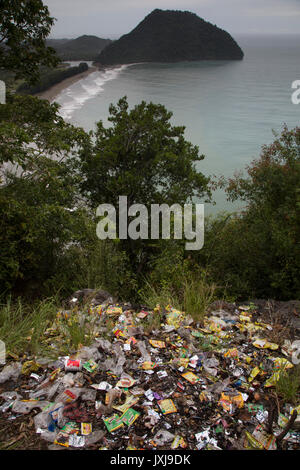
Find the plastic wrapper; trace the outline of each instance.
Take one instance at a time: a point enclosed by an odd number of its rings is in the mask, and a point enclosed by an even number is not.
[[[257,339],[252,343],[256,348],[263,349],[267,349],[276,350],[280,347],[277,344],[269,342],[268,340],[264,339]]]
[[[144,363],[145,362],[151,362],[151,356],[148,351],[147,352],[146,346],[144,341],[139,341],[137,344],[137,346],[141,354]]]
[[[162,446],[165,445],[165,444],[173,441],[175,436],[173,434],[166,430],[159,430],[155,435],[153,439],[154,443],[158,446]]]
[[[49,404],[49,402],[43,401],[31,400],[33,401],[23,401],[17,400],[13,403],[12,410],[14,413],[27,414],[31,412],[34,408],[38,408],[42,409]]]
[[[74,387],[72,388],[68,388],[64,390],[57,396],[56,401],[58,401],[66,404],[68,403],[72,403],[76,401],[82,393],[83,389],[79,389],[79,388]]]
[[[171,307],[170,306],[167,310],[166,320],[167,324],[172,326],[176,328],[179,328],[184,318],[183,313]]]
[[[2,370],[0,374],[0,384],[4,383],[9,380],[11,380],[16,381],[18,378],[21,372],[22,367],[21,363],[15,362],[16,363],[9,364],[5,366]]]
[[[177,411],[177,409],[172,399],[164,399],[164,400],[160,400],[157,402],[160,408],[162,413],[165,415],[172,413],[176,413]]]
[[[102,349],[103,350],[108,353],[111,352],[112,346],[112,344],[108,340],[100,338],[96,338],[97,344],[98,342],[98,347]]]

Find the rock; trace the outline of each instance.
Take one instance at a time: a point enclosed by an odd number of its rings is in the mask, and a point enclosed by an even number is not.
[[[74,292],[72,295],[66,302],[68,306],[72,308],[78,303],[88,303],[93,306],[111,303],[114,303],[118,300],[111,295],[111,294],[104,290],[84,289]]]

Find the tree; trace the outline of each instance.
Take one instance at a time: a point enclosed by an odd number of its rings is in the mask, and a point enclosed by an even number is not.
[[[53,276],[58,274],[66,256],[67,249],[84,236],[85,220],[88,216],[78,196],[79,175],[75,172],[73,163],[78,151],[88,137],[82,129],[78,129],[67,123],[58,115],[58,105],[50,105],[47,101],[29,96],[9,96],[6,105],[0,105],[0,151],[2,167],[2,174],[0,190],[0,216],[1,220],[0,241],[1,258],[0,263],[0,290],[11,289],[22,286],[24,290],[29,283],[36,283],[40,287]]]
[[[98,122],[97,129],[94,134],[95,140],[82,156],[82,163],[81,167],[85,178],[82,190],[89,198],[90,205],[94,207],[102,203],[117,204],[119,195],[127,195],[129,205],[136,203],[144,204],[148,207],[155,203],[165,203],[170,205],[174,203],[183,204],[195,197],[209,197],[208,183],[209,179],[195,169],[195,163],[204,159],[204,155],[199,155],[198,147],[185,140],[184,135],[185,128],[181,126],[172,126],[170,122],[172,115],[163,105],[143,102],[130,110],[126,97],[120,99],[116,106],[111,105],[109,109],[110,115],[108,120],[112,123],[112,127],[104,128],[102,121]]]
[[[163,105],[143,102],[129,110],[128,99],[124,97],[115,105],[111,105],[109,109],[110,115],[108,119],[112,125],[106,129],[101,121],[97,125],[97,129],[93,137],[81,158],[81,171],[84,178],[82,186],[82,191],[91,207],[95,209],[99,204],[106,203],[112,204],[117,207],[119,196],[128,196],[128,207],[136,203],[145,205],[149,209],[151,204],[160,204],[164,203],[170,206],[176,203],[182,205],[192,201],[192,197],[207,198],[211,195],[208,188],[209,179],[197,170],[195,165],[205,157],[199,154],[199,149],[184,138],[185,127],[181,126],[173,126],[170,121],[172,115]],[[149,258],[149,252],[158,244],[141,240],[125,240],[121,243],[130,254],[132,263],[139,272],[143,269]]]
[[[33,82],[37,80],[39,76],[39,69],[41,65],[50,66],[56,66],[59,61],[56,55],[55,50],[45,45],[45,40],[49,34],[54,23],[54,18],[49,15],[48,7],[44,5],[41,0],[0,0],[0,68],[14,72],[17,78],[23,78],[28,79]]]
[[[264,287],[268,286],[267,294],[284,298],[298,298],[300,291],[299,275],[300,267],[300,195],[299,191],[300,185],[300,127],[290,130],[285,125],[282,132],[271,145],[263,147],[260,159],[254,161],[247,169],[248,178],[237,176],[230,181],[228,187],[228,194],[231,200],[241,199],[247,202],[247,209],[243,217],[253,235],[256,231],[255,241],[259,256],[257,266],[261,265],[264,278],[263,283]]]
[[[66,123],[58,113],[58,104],[50,104],[45,100],[41,100],[35,97],[30,96],[8,95],[6,104],[0,104],[0,164],[7,162],[16,163],[24,169],[30,164],[37,163],[40,156],[50,156],[54,159],[59,160],[66,158],[72,158],[72,153],[76,145],[81,145],[88,139],[86,134],[81,128],[76,128],[70,124]]]
[[[227,285],[231,294],[240,297],[273,298],[281,300],[299,299],[300,293],[299,273],[300,269],[300,163],[300,127],[290,130],[285,125],[282,132],[271,145],[263,147],[260,157],[247,167],[247,174],[238,174],[226,182],[228,198],[233,201],[240,200],[246,203],[244,211],[229,218],[220,218],[212,224],[211,228],[206,224],[208,232],[204,249],[199,254],[199,258],[207,256],[216,280],[222,286]]]

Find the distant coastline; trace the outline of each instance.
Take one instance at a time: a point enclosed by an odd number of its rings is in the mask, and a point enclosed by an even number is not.
[[[99,68],[94,66],[90,66],[88,70],[82,73],[75,75],[64,80],[56,84],[47,90],[43,92],[33,95],[43,99],[47,100],[50,102],[54,100],[62,91],[78,81],[86,77],[92,73],[98,70],[99,70]]]

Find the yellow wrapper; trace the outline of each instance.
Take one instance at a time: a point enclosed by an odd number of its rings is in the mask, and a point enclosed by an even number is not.
[[[178,447],[185,448],[188,446],[183,438],[184,437],[179,436],[175,436],[175,437],[171,445],[171,449],[177,449]]]
[[[227,358],[227,357],[230,358],[237,358],[239,357],[239,353],[237,349],[238,348],[233,348],[229,349],[225,354],[224,352],[224,357]]]
[[[260,369],[258,367],[254,367],[251,372],[248,380],[250,382],[252,382],[256,376],[260,373]]]
[[[243,397],[241,393],[237,393],[237,395],[232,396],[226,395],[223,391],[220,398],[219,403],[222,406],[224,410],[228,412],[232,409],[231,405],[235,405],[239,408],[243,408],[244,406],[244,402]]]
[[[147,361],[142,364],[142,369],[145,370],[151,370],[155,368],[156,366],[157,368],[157,364],[153,362],[149,362]]]
[[[165,348],[166,346],[164,341],[150,340],[149,341],[149,342],[153,347],[158,348]]]
[[[244,447],[247,449],[252,449],[263,450],[264,447],[263,446],[258,440],[253,437],[254,436],[247,431],[245,433]]]
[[[179,365],[184,367],[188,367],[189,361],[190,361],[189,358],[179,358]]]
[[[159,399],[158,404],[161,410],[164,415],[177,412],[177,409],[172,399],[166,399],[164,400],[160,400]]]
[[[264,449],[269,450],[275,450],[277,449],[276,440],[275,436],[269,434],[263,429],[262,425],[258,425],[256,429],[255,429],[253,433],[253,437],[261,444],[262,444]]]
[[[184,378],[192,384],[194,385],[195,384],[199,381],[199,377],[191,372],[187,372],[183,374],[182,375],[183,379]]]
[[[167,324],[176,327],[174,328],[179,328],[180,325],[183,319],[183,313],[178,310],[171,308],[169,312],[167,313],[166,320]]]
[[[122,308],[120,307],[109,307],[108,309],[107,307],[106,314],[109,315],[118,315],[122,314]]]
[[[129,396],[126,399],[125,403],[122,405],[117,406],[113,406],[113,409],[117,410],[123,413],[124,413],[130,408],[136,404],[139,400],[139,397]]]
[[[92,431],[92,424],[90,423],[81,423],[81,434],[84,435],[89,435]]]
[[[260,349],[267,349],[276,350],[280,347],[278,345],[274,343],[270,343],[268,340],[264,339],[257,339],[252,343],[253,345],[254,346]]]

